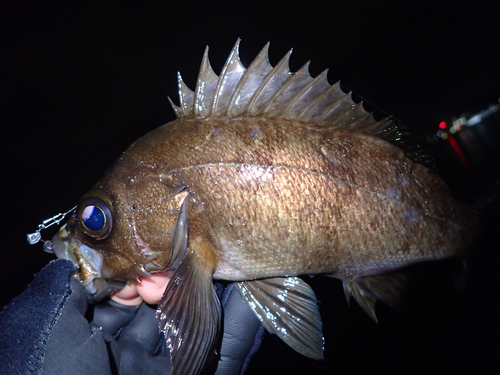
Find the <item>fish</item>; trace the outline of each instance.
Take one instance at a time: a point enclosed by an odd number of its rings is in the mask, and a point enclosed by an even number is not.
[[[234,282],[241,295],[268,331],[275,334],[296,351],[310,358],[322,359],[324,348],[321,319],[314,291],[299,275],[320,275],[341,279],[347,300],[353,297],[366,313],[376,321],[375,302],[380,300],[392,306],[399,302],[405,283],[404,268],[417,263],[464,255],[475,235],[477,223],[476,211],[452,197],[450,190],[434,170],[434,163],[428,153],[397,119],[390,117],[377,120],[337,84],[329,84],[326,70],[314,78],[309,73],[308,62],[295,72],[289,70],[290,50],[274,67],[270,64],[267,44],[246,69],[240,61],[238,39],[218,76],[211,67],[206,47],[194,91],[189,88],[178,73],[179,106],[169,99],[177,118],[136,140],[85,195],[52,240],[56,257],[71,260],[79,269],[74,273],[95,301],[105,298],[129,282],[158,273],[170,273],[172,277],[157,308],[158,323],[171,355],[174,374],[199,374],[213,356],[221,329],[221,306],[214,288],[213,279]]]

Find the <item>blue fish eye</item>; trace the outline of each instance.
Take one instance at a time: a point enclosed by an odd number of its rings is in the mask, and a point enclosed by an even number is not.
[[[112,230],[113,224],[113,206],[111,201],[107,195],[100,189],[96,189],[89,191],[81,200],[78,206],[77,212],[78,224],[80,230],[88,236],[96,240],[103,240],[109,236]]]
[[[92,231],[97,232],[101,231],[105,227],[106,223],[106,217],[104,212],[99,206],[89,205],[82,210],[81,218],[83,223],[85,227]]]

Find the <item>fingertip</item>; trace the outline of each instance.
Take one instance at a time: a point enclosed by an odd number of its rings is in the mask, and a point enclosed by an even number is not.
[[[165,291],[167,285],[170,280],[170,275],[160,274],[154,274],[150,277],[140,277],[141,283],[137,285],[136,289],[138,294],[146,303],[151,304],[158,304],[160,301]]]
[[[116,302],[128,306],[139,306],[143,301],[137,290],[137,283],[133,282],[134,281],[129,281],[123,289],[111,295],[111,299]]]

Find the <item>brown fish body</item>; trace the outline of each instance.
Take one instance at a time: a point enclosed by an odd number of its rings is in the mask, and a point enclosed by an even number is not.
[[[138,140],[121,158],[126,177],[113,172],[103,185],[105,190],[128,180],[132,170],[137,169],[133,184],[140,184],[140,177],[171,186],[186,186],[190,193],[190,237],[197,237],[214,252],[217,262],[216,279],[237,280],[306,274],[329,274],[348,279],[391,271],[419,261],[443,258],[458,253],[456,242],[466,243],[468,233],[464,219],[465,209],[451,198],[444,183],[422,166],[410,160],[398,149],[382,140],[355,132],[308,125],[301,122],[283,119],[243,118],[239,119],[182,119],[168,124]],[[144,193],[136,203],[140,207],[149,196]]]
[[[307,72],[307,64],[294,74],[288,71],[289,53],[273,68],[267,59],[267,45],[246,70],[238,58],[238,40],[219,77],[211,69],[206,51],[201,65],[196,91],[190,91],[179,76],[180,107],[172,104],[178,119],[147,134],[132,145],[82,199],[69,221],[54,238],[54,250],[58,257],[72,260],[80,268],[76,274],[97,301],[128,282],[159,272],[173,272],[172,281],[168,284],[157,310],[159,328],[166,336],[175,374],[199,374],[210,357],[220,329],[221,307],[212,283],[212,278],[232,281],[266,328],[276,334],[295,350],[309,357],[319,359],[323,357],[321,319],[313,290],[296,275],[319,274],[341,278],[347,298],[353,297],[375,321],[375,301],[395,304],[401,293],[403,277],[390,272],[418,262],[448,257],[462,253],[474,234],[475,216],[472,211],[452,198],[445,184],[424,166],[425,156],[398,124],[390,118],[377,122],[336,85],[329,85],[325,72],[313,79]]]

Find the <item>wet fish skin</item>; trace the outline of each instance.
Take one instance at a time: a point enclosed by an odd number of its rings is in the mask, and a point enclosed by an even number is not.
[[[190,237],[200,236],[217,256],[217,267],[214,277],[232,280],[243,280],[275,276],[319,273],[336,275],[341,278],[354,278],[394,270],[418,261],[444,258],[458,253],[456,242],[467,244],[470,234],[462,229],[472,226],[467,221],[467,208],[453,201],[445,184],[435,175],[410,160],[398,149],[381,140],[358,133],[318,127],[306,127],[304,123],[281,119],[268,120],[250,119],[232,119],[226,124],[218,119],[177,120],[147,135],[131,147],[120,160],[124,177],[113,171],[103,183],[105,190],[114,191],[114,184],[127,184],[131,170],[140,164],[147,171],[136,172],[130,186],[140,184],[141,179],[160,180],[170,186],[186,186],[190,193]],[[150,208],[157,218],[161,215],[162,205]],[[137,193],[136,201],[141,205],[145,194]],[[133,216],[133,211],[124,211],[125,216]],[[148,243],[148,235],[138,233]],[[147,165],[157,165],[152,171]]]
[[[173,105],[178,119],[149,133],[132,144],[89,193],[83,197],[76,212],[54,238],[54,250],[59,257],[70,259],[81,267],[77,274],[88,291],[99,300],[125,283],[156,272],[173,272],[173,276],[158,307],[159,326],[166,336],[176,374],[198,374],[210,358],[220,327],[220,306],[212,285],[212,278],[234,281],[244,297],[268,330],[279,335],[292,348],[312,358],[322,358],[323,346],[320,317],[313,290],[295,275],[320,274],[341,278],[347,298],[353,297],[375,321],[375,302],[379,299],[392,305],[396,303],[403,286],[402,276],[387,273],[418,262],[461,255],[474,236],[477,218],[472,210],[452,198],[446,185],[433,173],[420,164],[411,156],[389,142],[388,133],[398,146],[398,125],[392,120],[377,122],[336,85],[328,84],[325,72],[314,79],[307,74],[307,64],[293,75],[288,70],[289,52],[274,68],[268,63],[266,47],[246,70],[238,58],[238,40],[219,78],[211,69],[206,50],[195,93],[188,89],[179,76],[180,107]],[[102,229],[91,230],[86,224],[87,218],[100,219],[85,211],[90,207],[105,216]]]

